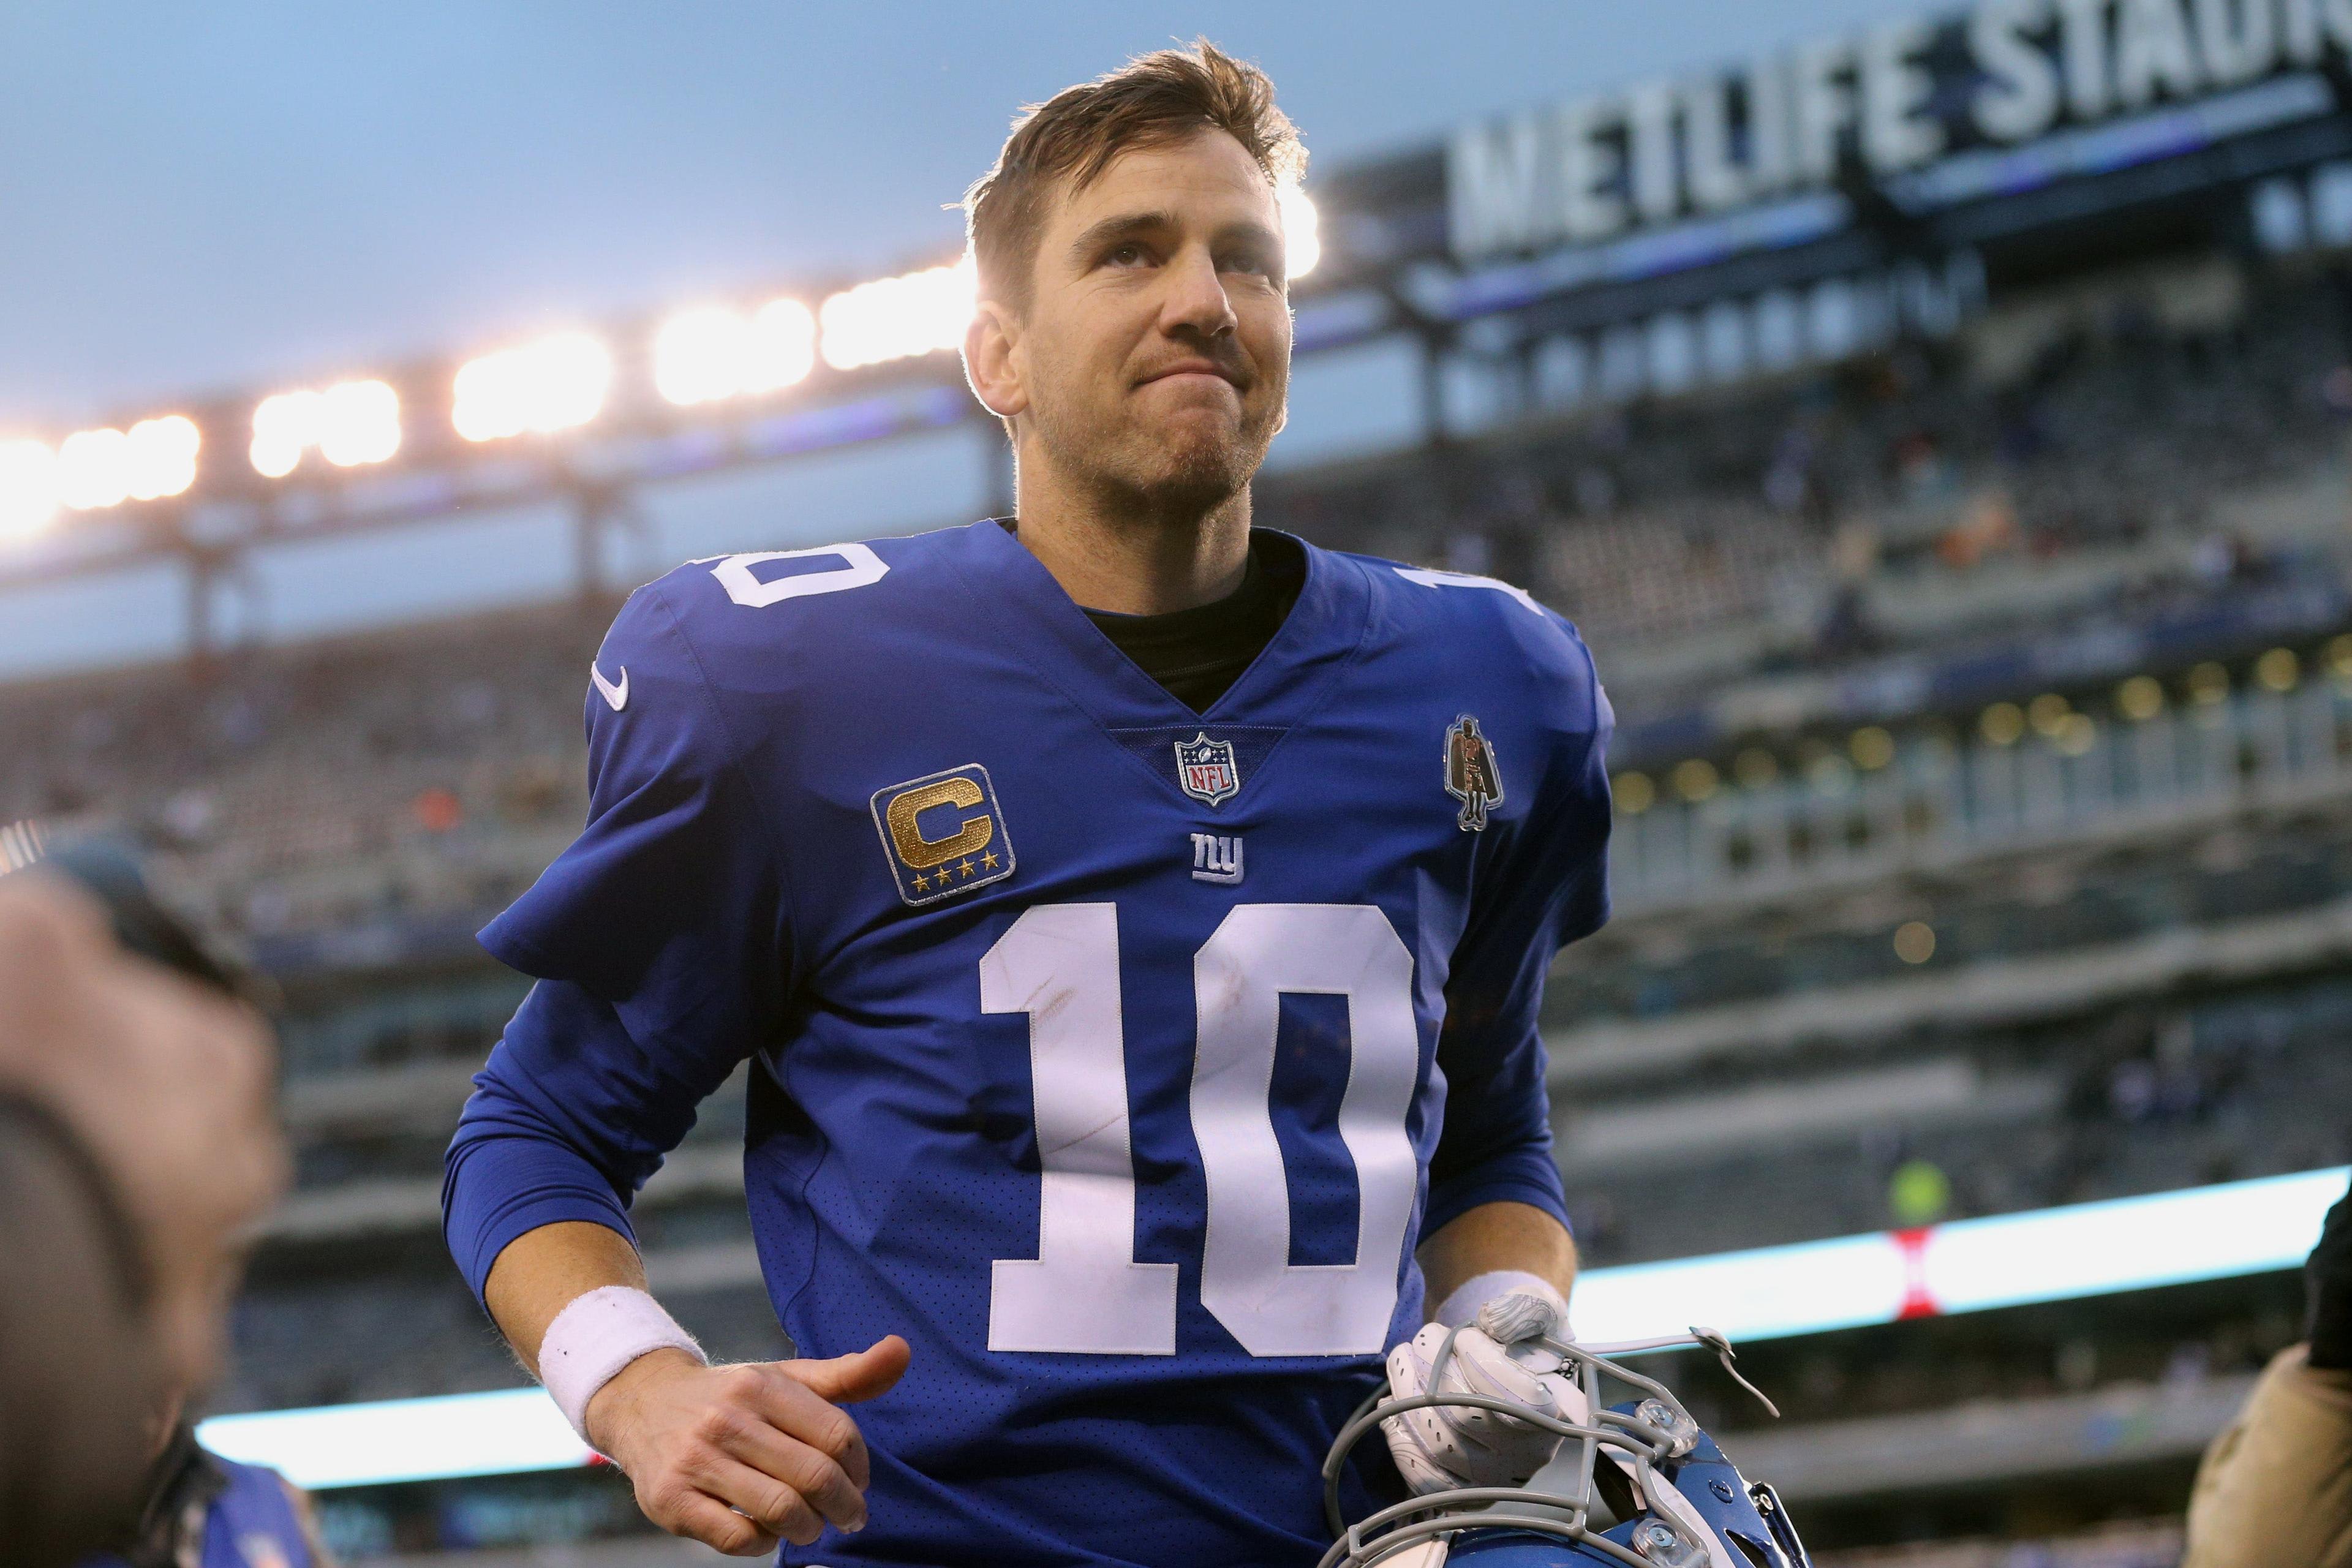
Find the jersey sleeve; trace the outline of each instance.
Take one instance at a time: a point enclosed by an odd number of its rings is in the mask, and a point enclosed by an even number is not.
[[[1599,929],[1609,914],[1606,857],[1611,817],[1605,750],[1612,725],[1612,710],[1581,644],[1559,622],[1576,656],[1571,667],[1546,682],[1540,699],[1551,742],[1530,807],[1475,886],[1469,921],[1454,955],[1437,1058],[1449,1084],[1442,1131],[1432,1164],[1424,1237],[1475,1205],[1515,1200],[1542,1208],[1568,1224],[1560,1180],[1552,1152],[1545,1051],[1538,1025],[1546,973],[1561,947]]]
[[[629,1236],[626,1211],[635,1193],[693,1125],[697,1108],[740,1061],[776,1037],[792,982],[793,954],[782,858],[711,686],[680,621],[656,586],[635,594],[604,639],[587,700],[590,801],[586,827],[528,891],[479,934],[491,954],[538,981],[480,1072],[445,1162],[445,1237],[478,1297],[499,1250],[526,1231],[562,1220],[592,1220]]]

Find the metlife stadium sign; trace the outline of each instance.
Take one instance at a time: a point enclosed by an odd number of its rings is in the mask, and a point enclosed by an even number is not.
[[[1987,0],[1963,16],[1903,21],[1819,40],[1723,71],[1647,82],[1467,127],[1452,138],[1445,153],[1447,249],[1462,263],[1605,240],[1630,232],[1842,185],[1850,173],[1881,184],[1922,173],[1957,154],[2012,149],[2059,130],[2130,120],[2163,107],[2215,100],[2275,78],[2301,75],[2315,93],[2325,93],[2311,73],[2352,55],[2352,0]]]

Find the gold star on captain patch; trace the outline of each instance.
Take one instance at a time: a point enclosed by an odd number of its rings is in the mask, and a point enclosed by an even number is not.
[[[929,879],[919,872],[913,879],[914,889],[919,892],[928,890],[929,884]]]
[[[968,879],[973,875],[975,868],[974,864],[969,858],[961,861],[959,868],[960,873],[963,878]]]
[[[1000,864],[999,858],[992,850],[982,854],[982,866],[986,869],[992,870],[997,868]]]

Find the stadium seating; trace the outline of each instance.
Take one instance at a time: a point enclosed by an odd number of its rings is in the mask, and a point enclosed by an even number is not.
[[[1557,966],[1545,1015],[1560,1160],[1589,1264],[1639,1262],[2306,1169],[2352,1159],[2352,640],[2343,448],[2352,397],[2329,280],[2283,277],[2252,292],[2227,331],[2168,333],[2128,304],[2044,338],[1999,385],[1959,347],[1907,348],[1816,377],[1540,418],[1481,439],[1267,480],[1260,515],[1327,543],[1522,581],[1580,621],[1619,705],[1614,924]],[[480,955],[470,931],[534,878],[582,817],[584,670],[612,605],[551,606],[241,655],[207,669],[142,668],[0,688],[0,819],[127,830],[152,847],[169,889],[230,931],[279,984],[299,1189],[266,1232],[219,1408],[253,1409],[500,1387],[518,1375],[437,1248],[438,1155],[468,1081],[526,985]],[[1809,1480],[1833,1526],[1912,1484],[1885,1456],[1933,1448],[1946,1412],[1975,1398],[2021,1432],[2103,1420],[2166,1387],[2219,1407],[2293,1328],[2292,1294],[2274,1279],[2189,1315],[2097,1307],[2004,1313],[1929,1342],[1836,1336],[1753,1352],[1818,1451],[1864,1455],[1864,1491]],[[727,1354],[780,1354],[740,1210],[739,1076],[640,1201],[649,1268],[688,1324]],[[353,1552],[625,1531],[604,1493],[512,1485],[413,1500],[331,1499],[330,1524]],[[2005,1556],[1990,1544],[1822,1560],[1882,1568],[2141,1568],[2174,1549],[2164,1522]],[[2198,1415],[2130,1471],[2177,1482],[2208,1421]]]

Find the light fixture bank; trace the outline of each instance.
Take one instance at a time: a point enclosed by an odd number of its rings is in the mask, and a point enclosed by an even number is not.
[[[841,372],[959,350],[976,303],[974,269],[968,256],[961,261],[858,284],[833,293],[814,308],[785,296],[747,309],[709,304],[673,315],[654,331],[648,345],[653,391],[667,403],[685,408],[781,393],[806,380],[819,363]],[[65,510],[89,511],[184,495],[196,482],[203,434],[191,417],[173,414],[129,426],[79,430],[54,445],[33,437],[0,437],[0,544],[38,536]],[[462,441],[478,445],[577,429],[604,414],[621,378],[620,362],[604,336],[571,330],[509,345],[460,363],[450,384],[449,424]],[[405,410],[394,384],[369,377],[270,394],[255,403],[249,434],[238,437],[254,472],[266,481],[284,480],[313,453],[336,468],[386,463],[403,449]],[[1294,182],[1277,191],[1293,279],[1311,271],[1321,253],[1315,204]]]

